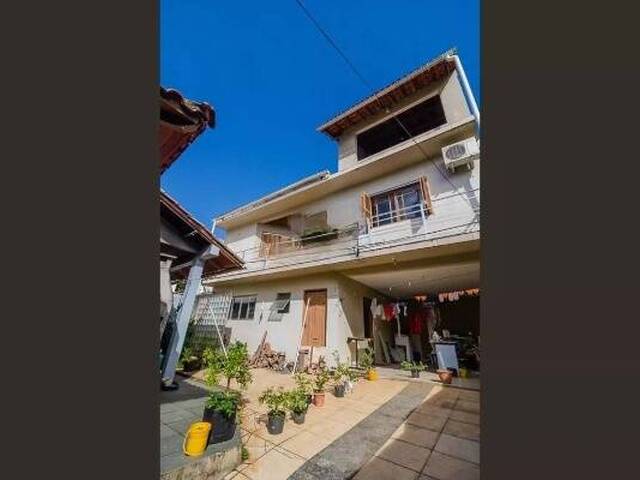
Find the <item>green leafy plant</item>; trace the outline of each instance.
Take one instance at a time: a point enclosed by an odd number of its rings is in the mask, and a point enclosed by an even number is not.
[[[314,392],[323,392],[326,384],[330,378],[330,374],[327,368],[322,368],[315,374],[314,381]]]
[[[287,408],[291,411],[297,414],[301,414],[306,412],[309,406],[308,395],[304,389],[296,388],[291,390],[286,393]]]
[[[261,404],[265,404],[268,408],[268,414],[271,416],[283,416],[285,415],[288,403],[288,396],[286,390],[285,392],[282,386],[277,389],[270,387],[261,394],[258,399]]]
[[[227,418],[231,418],[238,408],[241,398],[240,393],[232,390],[219,391],[221,390],[210,393],[206,402],[206,407],[214,410],[222,414]]]
[[[249,365],[249,357],[246,344],[238,341],[231,345],[227,349],[227,355],[220,349],[207,348],[202,355],[206,366],[205,383],[212,387],[217,385],[223,376],[226,381],[226,387],[228,390],[233,379],[244,389],[252,381],[252,377]]]
[[[310,376],[304,373],[296,373],[294,377],[297,389],[303,391],[307,395],[311,395],[313,392],[313,386],[314,382]]]
[[[403,361],[400,366],[401,366],[401,369],[409,371],[418,371],[416,372],[424,371],[426,367],[425,366],[422,362],[417,363],[415,362]]]
[[[367,372],[373,369],[374,361],[374,356],[372,351],[368,347],[361,353],[359,361],[359,365]]]
[[[338,383],[343,383],[347,381],[352,379],[352,374],[351,369],[348,364],[340,361],[340,357],[338,352],[334,350],[333,354],[336,365],[333,374],[334,381]]]

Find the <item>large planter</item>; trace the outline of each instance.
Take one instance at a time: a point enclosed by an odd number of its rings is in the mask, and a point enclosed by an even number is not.
[[[411,370],[411,377],[414,378],[419,378],[420,376],[420,371],[416,370]]]
[[[345,395],[346,389],[346,385],[343,383],[339,384],[334,385],[334,393],[336,397],[344,397]]]
[[[236,426],[236,416],[235,412],[230,418],[228,418],[219,412],[215,410],[205,407],[203,417],[203,421],[212,423],[212,428],[209,437],[208,444],[220,443],[229,440],[234,437]]]
[[[267,430],[270,434],[275,435],[282,433],[284,427],[285,417],[284,413],[282,414],[275,414],[269,413],[267,421]]]
[[[325,392],[315,392],[314,395],[313,400],[313,404],[317,407],[321,407],[324,405],[325,401]]]
[[[292,410],[291,415],[291,417],[294,423],[297,424],[304,424],[306,415],[306,411],[300,412],[302,413],[293,412]]]
[[[443,384],[451,384],[453,375],[451,371],[447,370],[437,370],[437,374],[440,380]]]

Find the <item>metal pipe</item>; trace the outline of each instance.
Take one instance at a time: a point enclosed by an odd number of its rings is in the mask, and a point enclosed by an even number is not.
[[[456,53],[448,56],[454,60],[456,70],[459,74],[463,89],[465,95],[471,109],[472,113],[476,120],[478,131],[480,128],[480,114],[472,91],[459,57]]]

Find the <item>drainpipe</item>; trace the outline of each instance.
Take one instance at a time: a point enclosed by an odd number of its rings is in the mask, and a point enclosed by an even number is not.
[[[477,126],[478,133],[480,129],[480,114],[475,99],[459,57],[457,54],[453,54],[448,57],[454,60],[456,70],[460,78],[465,96],[470,107],[473,115],[475,117]]]

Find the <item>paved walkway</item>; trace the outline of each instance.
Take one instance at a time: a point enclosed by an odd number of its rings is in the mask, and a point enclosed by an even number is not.
[[[245,480],[325,480],[354,478],[358,480],[378,479],[409,480],[469,480],[479,478],[479,418],[479,393],[436,385],[429,382],[412,382],[384,379],[374,382],[362,381],[357,384],[353,393],[343,398],[337,398],[327,392],[325,407],[310,407],[305,424],[299,426],[287,419],[283,433],[279,435],[270,435],[266,430],[266,409],[256,401],[260,392],[271,385],[293,386],[293,378],[266,370],[255,370],[253,383],[245,394],[248,402],[241,420],[241,433],[243,442],[249,453],[249,459],[228,475],[226,479]]]

